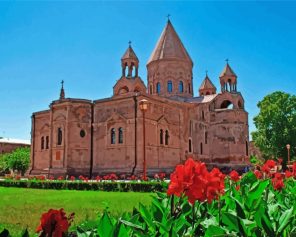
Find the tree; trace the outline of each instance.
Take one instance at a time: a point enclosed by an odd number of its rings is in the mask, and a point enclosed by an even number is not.
[[[9,171],[8,162],[7,163],[8,158],[8,154],[4,154],[0,155],[0,175],[2,175],[8,172]]]
[[[21,147],[23,148],[18,148],[15,150],[13,152],[2,155],[1,160],[0,170],[1,168],[4,173],[8,169],[12,171],[16,171],[15,170],[22,173],[22,175],[26,172],[29,166],[30,162],[30,148],[26,147]]]
[[[296,156],[296,96],[288,94],[283,92],[278,91],[264,97],[262,101],[259,102],[257,106],[259,107],[260,111],[258,115],[254,117],[254,121],[257,131],[252,133],[252,137],[254,141],[256,146],[260,149],[263,154],[264,158],[275,158],[282,157],[285,165],[287,161],[287,152],[286,145],[289,144],[291,145],[290,152],[291,156]]]

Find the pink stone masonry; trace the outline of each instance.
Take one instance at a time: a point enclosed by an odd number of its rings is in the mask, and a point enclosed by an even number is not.
[[[147,87],[138,74],[139,60],[130,45],[121,60],[122,74],[119,80],[114,84],[112,97],[93,101],[81,99],[65,98],[64,88],[62,88],[60,99],[53,101],[48,110],[33,113],[32,118],[31,161],[30,174],[61,175],[76,175],[95,176],[114,172],[118,174],[142,174],[144,154],[143,149],[143,113],[139,106],[141,100],[147,100],[148,108],[145,114],[145,148],[147,172],[150,176],[157,172],[171,172],[177,164],[183,163],[188,157],[203,161],[211,166],[230,167],[242,167],[247,165],[249,156],[248,115],[244,108],[244,100],[241,93],[237,91],[237,77],[228,63],[220,76],[221,92],[216,94],[216,88],[208,78],[199,91],[201,96],[194,97],[193,76],[192,70],[193,62],[169,20],[147,64]]]

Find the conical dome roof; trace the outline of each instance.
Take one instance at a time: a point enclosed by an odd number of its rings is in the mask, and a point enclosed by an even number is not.
[[[220,77],[227,76],[233,76],[237,77],[236,75],[228,63],[227,63],[225,67],[222,72],[221,71]]]
[[[186,61],[188,61],[192,64],[192,61],[189,55],[179,37],[169,19],[157,43],[155,48],[152,53],[147,63],[148,64],[154,61],[164,59],[178,59]]]
[[[216,88],[212,82],[211,82],[210,78],[206,75],[206,76],[201,85],[199,89],[199,90],[210,89],[215,89],[216,91]]]
[[[138,61],[138,59],[134,51],[130,45],[129,46],[124,54],[121,59],[121,60],[128,59],[134,59]]]

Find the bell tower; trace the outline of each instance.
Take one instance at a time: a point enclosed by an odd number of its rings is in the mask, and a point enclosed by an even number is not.
[[[124,54],[121,59],[122,71],[122,77],[132,78],[133,77],[138,77],[138,73],[139,61],[134,51],[131,46],[131,41],[129,41],[129,46],[125,53]]]
[[[178,35],[173,26],[170,20],[168,19],[167,23],[151,55],[147,63],[148,91],[149,94],[162,96],[167,97],[175,96],[188,97],[193,97],[193,90],[192,73],[193,63],[190,57]]]
[[[132,47],[131,48],[131,43],[129,40],[129,45],[127,49],[121,59],[121,63],[122,73],[121,78],[118,80],[113,88],[113,96],[120,96],[131,95],[135,93],[146,93],[146,87],[144,83],[138,75],[139,61]]]
[[[199,89],[199,96],[204,96],[209,95],[216,94],[216,88],[208,76],[207,72],[206,71],[206,76],[201,85]]]
[[[229,61],[227,58],[226,62],[227,62],[225,67],[220,75],[220,79],[221,91],[222,93],[226,91],[232,92],[236,92],[237,90],[237,76],[234,72],[230,66],[228,62]]]

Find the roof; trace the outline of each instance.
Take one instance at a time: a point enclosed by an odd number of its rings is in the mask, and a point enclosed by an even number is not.
[[[138,59],[134,51],[130,45],[124,54],[121,59],[123,60],[126,59],[132,59],[130,58],[137,60],[138,62]]]
[[[19,144],[30,145],[31,144],[30,140],[14,139],[10,138],[6,138],[0,137],[0,143],[6,143],[15,144]]]
[[[213,95],[208,95],[197,97],[192,98],[188,98],[186,102],[193,103],[207,103],[212,101],[218,94],[211,94]]]
[[[218,94],[213,94],[211,95],[200,96],[198,97],[189,98],[178,96],[172,96],[168,98],[165,99],[168,99],[173,100],[181,102],[194,103],[207,103],[212,101]]]
[[[179,37],[170,21],[169,19],[155,47],[147,63],[148,64],[153,61],[159,60],[162,59],[179,59],[183,60],[188,61],[191,63],[193,63],[189,55]]]
[[[237,77],[236,75],[228,63],[227,63],[225,67],[222,72],[221,71],[220,77],[227,76],[233,76]]]
[[[206,76],[201,85],[199,89],[200,90],[207,89],[211,88],[216,89],[216,88],[212,82],[211,82],[210,78],[206,75]]]

